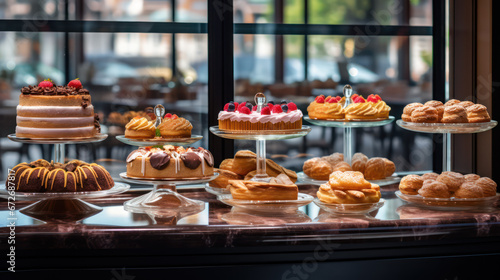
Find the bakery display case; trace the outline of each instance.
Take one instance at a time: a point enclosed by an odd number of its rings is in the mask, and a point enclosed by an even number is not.
[[[328,1],[252,1],[248,0],[138,1],[29,0],[0,2],[0,178],[0,248],[3,256],[0,278],[130,279],[167,277],[177,279],[320,279],[343,278],[478,279],[488,277],[490,270],[477,267],[493,267],[500,259],[500,199],[497,155],[499,137],[497,92],[500,69],[495,63],[497,19],[493,16],[500,6],[496,1],[420,0]]]

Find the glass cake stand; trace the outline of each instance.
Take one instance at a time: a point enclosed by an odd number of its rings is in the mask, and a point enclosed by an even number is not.
[[[493,206],[500,196],[499,192],[494,196],[478,198],[457,198],[453,197],[449,198],[434,198],[424,197],[420,195],[412,195],[404,194],[397,190],[395,193],[397,197],[407,202],[427,208],[434,209],[455,211],[456,210],[467,210],[480,208],[484,208]]]
[[[392,176],[379,180],[366,180],[368,181],[379,186],[384,186],[394,184],[400,182],[401,178],[397,176],[396,172]],[[313,179],[308,176],[303,172],[299,172],[298,174],[297,172],[298,180],[299,181],[308,184],[319,185],[327,183],[327,180],[319,180]]]
[[[126,171],[119,174],[123,180],[130,183],[152,185],[154,186],[153,191],[128,201],[124,202],[124,209],[134,213],[144,213],[157,216],[170,216],[175,217],[182,215],[183,217],[198,213],[205,209],[205,203],[202,201],[190,199],[176,192],[176,185],[197,184],[201,184],[206,183],[216,178],[219,175],[216,173],[212,176],[193,178],[143,178],[127,176]]]
[[[217,196],[218,200],[225,204],[230,206],[242,208],[250,211],[270,213],[278,213],[295,212],[300,207],[305,206],[311,203],[315,199],[310,195],[302,193],[298,193],[298,199],[294,200],[247,200],[233,199],[232,194],[224,194]]]
[[[323,202],[316,197],[313,202],[319,207],[327,212],[331,213],[340,214],[355,214],[353,215],[366,214],[372,212],[380,208],[385,204],[385,200],[381,198],[378,202],[374,203],[369,203],[349,204],[345,204],[327,203]]]
[[[438,133],[443,134],[443,171],[451,171],[451,164],[452,156],[448,149],[451,147],[451,134],[464,134],[479,133],[487,131],[493,129],[497,125],[497,121],[493,120],[489,122],[475,123],[418,123],[406,122],[402,120],[397,120],[396,123],[399,126],[407,130],[424,133]]]
[[[38,200],[38,201],[21,209],[20,212],[30,217],[46,222],[76,222],[94,215],[102,211],[102,208],[83,201],[83,199],[96,198],[119,194],[127,191],[131,187],[127,184],[121,183],[116,183],[111,189],[99,191],[73,192],[27,192],[9,191],[4,184],[0,191],[0,197],[10,201],[14,198],[16,200],[33,201]]]
[[[308,116],[305,116],[303,119],[310,123],[318,126],[333,127],[338,127],[343,128],[344,135],[343,136],[343,149],[344,161],[351,165],[351,161],[353,153],[353,141],[352,128],[376,127],[386,125],[391,123],[396,119],[392,116],[390,116],[386,119],[362,120],[355,120],[347,121],[343,119],[341,120],[322,120],[312,119]],[[344,95],[346,98],[346,102],[344,108],[350,105],[352,92],[352,89],[350,85],[345,85],[343,91]]]
[[[214,179],[219,175],[215,173],[211,176],[195,178],[150,178],[134,177],[128,176],[126,172],[118,174],[123,180],[130,183],[139,184],[153,185],[154,187],[152,191],[139,197],[135,198],[124,203],[124,209],[134,213],[143,213],[154,216],[169,217],[174,217],[179,218],[198,213],[204,210],[205,206],[204,202],[187,198],[176,192],[176,186],[180,185],[197,184],[204,184]],[[204,137],[197,135],[193,135],[188,138],[164,139],[152,138],[154,139],[130,139],[122,136],[115,136],[120,141],[128,145],[143,147],[147,146],[162,145],[167,145],[186,146],[195,143]],[[154,107],[156,118],[155,128],[159,125],[165,114],[165,108],[159,104]]]
[[[118,135],[120,136],[116,136],[116,139],[128,145],[143,147],[144,146],[167,145],[181,146],[185,145],[189,145],[199,141],[204,137],[200,135],[193,135],[188,138],[172,138],[168,139],[164,138],[140,139],[135,139],[127,138],[123,135]]]
[[[18,137],[14,134],[7,135],[11,141],[30,144],[53,144],[54,146],[53,154],[52,159],[55,162],[64,163],[65,159],[65,144],[75,144],[96,143],[105,140],[109,135],[99,133],[92,137],[68,138],[34,138]]]

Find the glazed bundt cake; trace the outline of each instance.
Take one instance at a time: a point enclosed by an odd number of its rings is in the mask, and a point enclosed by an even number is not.
[[[94,163],[90,164],[79,160],[73,160],[65,164],[49,162],[45,160],[41,159],[30,163],[20,163],[13,168],[15,189],[20,192],[72,192],[95,191],[107,190],[114,186],[114,182],[109,173],[106,169],[99,165]]]

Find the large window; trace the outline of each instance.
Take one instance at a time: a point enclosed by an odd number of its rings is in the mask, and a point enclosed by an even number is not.
[[[100,116],[103,128],[110,136],[105,142],[93,145],[68,146],[67,156],[92,161],[119,162],[116,172],[124,168],[122,162],[132,147],[116,142],[113,136],[122,133],[124,122],[137,111],[162,103],[169,112],[179,114],[191,120],[194,126],[193,133],[203,135],[203,140],[195,144],[210,148],[217,160],[234,155],[236,149],[255,149],[255,142],[222,140],[209,134],[208,127],[216,124],[217,113],[228,100],[252,100],[256,92],[264,92],[270,99],[278,101],[285,99],[295,101],[307,116],[306,106],[318,95],[340,95],[343,85],[350,83],[358,94],[378,93],[392,108],[391,114],[398,118],[405,104],[439,97],[445,93],[434,89],[444,87],[444,70],[437,78],[435,69],[444,69],[444,60],[432,58],[444,57],[444,34],[438,21],[445,12],[439,1],[425,0],[208,0],[149,0],[93,1],[73,0],[0,0],[0,106],[2,131],[0,143],[2,162],[18,162],[50,157],[50,145],[24,145],[8,141],[6,136],[15,130],[15,110],[20,88],[49,78],[59,85],[77,77],[90,90],[95,107]],[[355,151],[372,156],[388,157],[397,163],[398,171],[435,170],[438,156],[421,156],[423,151],[431,150],[440,155],[439,146],[430,136],[403,131],[393,124],[381,128],[357,129]],[[301,171],[303,162],[308,158],[342,151],[342,130],[313,126],[313,131],[305,138],[268,143],[268,156],[286,167]],[[1,172],[4,177],[9,166],[4,165]]]

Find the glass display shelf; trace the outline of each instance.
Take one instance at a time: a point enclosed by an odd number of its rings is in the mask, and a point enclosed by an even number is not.
[[[385,200],[381,198],[378,202],[374,203],[347,204],[343,204],[327,203],[323,202],[316,197],[313,202],[319,207],[327,212],[331,213],[340,214],[366,214],[377,210],[383,206],[385,202]]]
[[[8,199],[14,195],[16,200],[39,201],[21,209],[20,212],[26,215],[39,220],[50,223],[76,222],[94,215],[102,211],[102,208],[83,201],[83,199],[99,198],[106,197],[129,191],[130,185],[116,182],[114,186],[107,190],[96,191],[74,192],[9,192],[4,184],[0,191],[0,197]]]
[[[384,179],[378,180],[366,180],[371,183],[376,184],[380,186],[384,186],[394,184],[400,182],[401,178],[395,172],[393,175]],[[300,183],[311,184],[315,185],[319,185],[327,183],[327,180],[319,180],[313,179],[309,177],[303,172],[298,172],[297,175],[299,184]]]
[[[305,212],[298,210],[281,213],[282,212],[273,212],[269,213],[265,212],[252,211],[244,208],[236,207],[232,207],[230,212],[222,215],[220,219],[228,224],[233,225],[272,226],[276,226],[289,224],[308,223],[312,221],[312,220]]]
[[[401,193],[401,191],[395,191],[396,196],[405,201],[411,203],[421,206],[433,209],[446,210],[456,211],[457,210],[467,210],[481,208],[485,208],[493,206],[500,196],[499,192],[494,196],[479,198],[434,198],[424,197],[420,195],[410,195]]]
[[[123,135],[118,135],[120,136],[116,136],[116,139],[123,143],[129,145],[142,147],[144,146],[167,145],[181,146],[185,145],[189,145],[199,141],[204,137],[200,135],[193,135],[188,138],[171,138],[167,139],[163,138],[141,139],[135,139],[127,138]]]
[[[238,207],[253,211],[262,212],[283,212],[296,211],[300,207],[310,204],[314,199],[311,195],[300,193],[299,192],[297,200],[247,200],[233,199],[232,194],[223,194],[218,196],[217,199],[223,203],[234,207]]]

